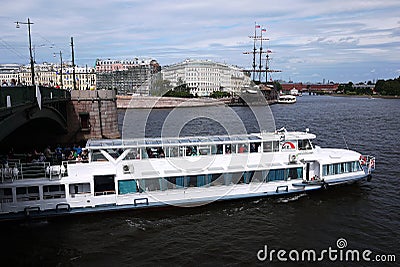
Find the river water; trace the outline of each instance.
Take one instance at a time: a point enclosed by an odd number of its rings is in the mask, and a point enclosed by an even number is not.
[[[287,251],[311,249],[319,252],[330,247],[338,249],[337,240],[341,238],[347,242],[346,250],[372,250],[371,259],[375,255],[395,255],[397,263],[382,263],[378,266],[393,266],[400,261],[400,185],[399,148],[400,100],[314,96],[302,96],[294,105],[273,105],[271,108],[277,129],[284,126],[289,130],[304,130],[308,128],[317,135],[316,144],[325,147],[347,148],[376,156],[376,169],[372,181],[334,188],[309,194],[279,198],[266,198],[214,203],[196,208],[170,208],[161,210],[118,212],[72,217],[54,221],[3,225],[0,231],[2,246],[0,254],[2,266],[26,265],[35,266],[217,266],[268,265],[291,266],[296,265],[309,266],[311,262],[280,262],[275,255],[273,263],[258,260],[257,253],[267,246],[268,251],[282,249]],[[217,122],[201,118],[190,122],[184,128],[179,130],[181,135],[227,133]],[[146,136],[157,136],[160,131],[160,124],[168,115],[171,110],[154,110],[147,121]],[[247,107],[233,107],[243,121],[248,132],[259,131]],[[371,263],[361,262],[332,261],[326,256],[324,261],[315,263],[327,266],[371,266]],[[137,128],[136,122],[131,122],[123,129],[134,134]],[[198,113],[197,109],[186,109],[186,113]],[[136,110],[138,118],[147,112]],[[123,122],[123,112],[119,123]]]

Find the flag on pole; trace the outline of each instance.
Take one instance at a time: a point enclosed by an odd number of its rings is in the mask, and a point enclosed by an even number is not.
[[[266,32],[266,29],[264,28],[260,31],[265,32]]]
[[[255,27],[256,28],[260,28],[261,26],[256,24]]]
[[[41,106],[42,102],[40,89],[38,85],[36,85],[36,97],[39,108],[40,110],[41,108]]]

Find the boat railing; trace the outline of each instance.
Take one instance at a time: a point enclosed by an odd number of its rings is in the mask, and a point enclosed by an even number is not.
[[[1,180],[2,183],[7,182],[12,182],[15,180],[31,179],[40,178],[50,178],[51,174],[48,171],[50,164],[49,162],[35,162],[27,163],[13,162],[9,162],[6,164],[0,164]]]

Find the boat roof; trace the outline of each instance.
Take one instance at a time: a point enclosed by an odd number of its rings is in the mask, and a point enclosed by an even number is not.
[[[273,133],[257,133],[238,135],[226,135],[204,136],[169,137],[148,138],[130,139],[90,139],[87,141],[86,148],[91,149],[96,149],[134,147],[163,146],[181,146],[200,145],[221,144],[242,143],[246,143],[268,141],[277,141],[282,140],[283,135],[285,140],[312,139],[317,137],[313,134],[302,132],[275,132]]]

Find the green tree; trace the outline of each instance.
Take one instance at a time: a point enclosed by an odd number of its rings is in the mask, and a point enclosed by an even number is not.
[[[375,91],[380,94],[383,95],[387,95],[391,96],[400,95],[400,75],[399,77],[395,79],[385,80],[378,80],[375,86]]]
[[[157,96],[161,96],[168,92],[168,91],[172,89],[172,87],[170,81],[166,80],[163,80],[162,75],[161,73],[156,73],[152,78],[150,86],[150,95]]]
[[[229,97],[232,95],[228,92],[218,91],[214,91],[211,95],[210,93],[210,97],[213,98],[218,98]]]
[[[282,86],[278,81],[274,81],[274,89],[275,87],[278,92],[282,90]]]

